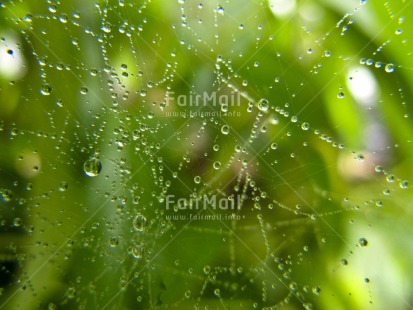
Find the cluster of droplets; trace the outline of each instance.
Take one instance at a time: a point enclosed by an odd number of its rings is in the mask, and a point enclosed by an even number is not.
[[[386,64],[380,61],[375,61],[372,59],[361,58],[360,60],[360,64],[363,65],[369,66],[373,66],[376,68],[384,68],[384,71],[387,73],[393,73],[396,69],[396,65],[392,63],[388,63]]]
[[[263,245],[270,250],[272,246],[268,240],[273,234],[269,233],[279,222],[269,219],[261,213],[264,209],[270,211],[277,207],[281,210],[285,210],[299,216],[304,215],[315,221],[319,215],[302,211],[303,207],[298,205],[291,209],[274,199],[268,204],[268,208],[264,208],[271,197],[279,195],[268,190],[264,191],[251,174],[256,173],[260,167],[256,166],[254,172],[250,174],[246,172],[253,166],[254,162],[251,158],[250,147],[259,134],[263,135],[268,134],[270,125],[279,125],[279,116],[275,117],[270,113],[274,112],[286,120],[286,128],[290,129],[279,142],[276,138],[266,145],[269,154],[274,157],[283,156],[285,140],[299,139],[313,135],[341,150],[345,147],[335,142],[332,137],[312,127],[317,122],[306,122],[306,115],[289,108],[288,103],[283,107],[275,105],[280,103],[269,96],[256,101],[247,94],[243,93],[248,100],[247,112],[252,114],[257,113],[250,140],[245,142],[238,140],[236,128],[225,118],[218,121],[214,119],[210,122],[220,135],[237,140],[234,153],[228,162],[213,159],[209,164],[217,177],[227,172],[229,167],[237,171],[238,180],[234,188],[236,192],[241,192],[247,197],[246,193],[252,197],[251,212],[257,213],[257,222],[253,222],[259,227],[246,227],[245,229],[254,229],[263,240]],[[141,197],[137,189],[130,190],[133,198],[115,194],[115,180],[110,186],[111,189],[103,194],[109,200],[117,204],[118,220],[123,224],[128,217],[131,239],[116,233],[105,240],[106,247],[109,238],[109,246],[114,252],[120,248],[123,243],[127,243],[127,252],[137,261],[142,260],[147,250],[142,240],[148,239],[147,234],[153,222],[151,217],[146,218],[142,213],[147,214],[141,207]],[[152,176],[163,192],[162,194],[151,192],[152,196],[157,198],[159,202],[163,202],[165,193],[172,184],[163,173],[168,169],[167,164],[163,165],[166,160],[159,156],[151,156],[154,154],[151,148],[157,152],[162,148],[157,144],[152,145],[144,133],[149,132],[154,135],[159,128],[164,130],[159,124],[156,130],[142,123],[136,129],[126,129],[121,126],[114,128],[109,144],[114,145],[121,154],[132,144],[135,158],[141,158],[143,154],[148,155]],[[85,68],[92,78],[101,78],[104,74],[110,76],[107,85],[112,101],[110,109],[116,117],[116,122],[121,121],[121,116],[122,103],[118,102],[119,94],[118,88],[123,89],[122,98],[126,103],[129,96],[128,79],[134,76],[133,67],[123,62],[120,66],[120,74],[110,64],[106,63],[104,68]],[[117,176],[122,177],[132,174],[124,159],[114,159],[98,154],[94,154],[82,162],[83,166],[84,179],[92,178],[92,183],[105,182],[99,179],[112,180],[110,174],[110,167],[112,161],[116,167]],[[118,34],[116,30],[117,25],[107,18],[107,13],[111,11],[111,7],[106,7],[96,4],[100,11],[101,22],[99,31],[95,34],[91,31],[84,31],[93,36],[97,36],[107,63],[106,47],[110,45],[110,39],[114,35],[124,34],[131,39],[135,33],[145,33],[143,25],[133,26],[127,20],[120,24]],[[288,290],[294,295],[300,296],[300,285],[291,279],[295,262],[304,261],[303,256],[307,253],[311,252],[313,248],[305,245],[300,253],[300,258],[293,262],[291,258],[286,260],[274,258],[277,270],[287,282]],[[139,109],[151,101],[147,98],[152,98],[151,91],[159,84],[172,80],[180,63],[176,62],[166,64],[167,69],[164,80],[158,82],[146,81],[139,84],[143,88],[136,91],[139,103],[135,108]],[[203,269],[203,276],[207,284],[212,283],[214,297],[221,300],[225,297],[229,285],[233,291],[239,290],[236,286],[225,283],[221,286],[218,285],[220,281],[217,276],[222,270],[206,265]],[[199,156],[194,146],[189,155],[185,153],[181,162],[173,167],[172,179],[182,182],[182,172],[186,167],[189,171],[194,161],[193,157]],[[202,168],[196,167],[189,187],[194,188],[198,191],[209,190],[208,175],[203,173]],[[387,74],[396,71],[397,66],[392,63],[384,63],[370,59],[361,59],[360,64],[384,69]],[[70,71],[70,66],[62,64],[49,64],[47,58],[39,58],[38,61],[41,68],[53,68],[59,71],[65,70]],[[212,7],[216,25],[225,17],[230,16],[221,5]],[[40,88],[40,94],[51,97],[58,91],[45,79]],[[217,75],[221,75],[226,67],[230,72],[231,63],[218,56],[215,66]],[[60,181],[57,190],[63,197],[71,192],[73,186],[66,181]],[[386,182],[391,183],[398,182],[400,188],[408,188],[408,181],[400,179],[391,174],[386,174]],[[231,275],[238,273],[248,277],[249,282],[253,283],[261,271],[252,269],[248,275],[242,271],[230,271]],[[84,82],[76,91],[83,98],[88,98],[92,93]],[[306,293],[310,292],[317,296],[321,294],[321,289],[317,284],[312,287],[302,286],[302,292]],[[66,292],[67,298],[71,300],[76,298],[78,293],[75,286],[70,285]],[[241,79],[242,89],[247,90],[255,86],[252,79]],[[254,70],[261,70],[264,66],[262,61],[254,59],[250,66]],[[182,27],[191,31],[188,15],[182,14]],[[58,20],[63,24],[71,23],[69,15],[59,13]],[[343,25],[345,19],[343,18],[341,35],[346,34],[353,20],[347,20],[347,24]],[[145,111],[145,120],[153,120],[157,115],[150,107],[150,112]],[[24,226],[24,220],[20,217],[14,217],[13,226],[18,227]],[[190,299],[195,297],[197,293],[192,290],[185,290],[184,299]],[[317,53],[317,47],[306,49],[308,57],[314,57]],[[176,140],[183,143],[191,140],[178,132]],[[214,142],[212,149],[216,154],[225,148]],[[58,7],[54,5],[48,5],[48,11],[53,14],[58,13]],[[297,128],[305,132],[299,138],[295,138],[293,129]],[[360,238],[357,244],[361,247],[367,247],[368,243],[365,238]],[[2,191],[3,200],[13,200],[10,193],[6,191]],[[182,39],[179,43],[189,50],[195,48]],[[284,80],[277,76],[271,82],[279,85],[283,84]],[[201,129],[196,138],[200,140],[206,136],[205,129]],[[180,57],[179,52],[174,49],[170,54],[173,60]],[[336,96],[340,99],[346,98],[342,86]],[[201,4],[196,5],[200,11],[210,8],[209,4]],[[23,19],[30,24],[34,18],[32,14],[27,14]],[[139,79],[148,74],[138,69],[135,77]],[[222,104],[220,108],[223,113],[229,112],[230,107],[226,104]],[[289,158],[296,158],[298,153],[298,145],[295,150],[289,154]],[[55,104],[61,108],[66,108],[62,99],[58,99]],[[327,49],[321,57],[328,58],[332,56],[332,52]],[[102,167],[101,157],[104,159],[106,176],[101,175]],[[223,242],[231,240],[222,230],[217,233],[224,235]],[[128,282],[127,278],[121,277],[122,287],[126,287]],[[193,269],[189,268],[190,277],[197,277],[201,274],[195,274]],[[186,1],[180,0],[181,12],[185,9]],[[359,161],[363,161],[364,157],[361,153],[354,157]],[[79,40],[75,38],[71,41],[74,46],[79,46]],[[313,73],[317,73],[322,64],[314,66]],[[311,309],[312,303],[303,303],[304,308]],[[176,263],[176,273],[182,273],[181,267]],[[348,265],[348,259],[341,259],[342,266]],[[239,24],[239,30],[248,30],[244,24]],[[160,223],[161,230],[172,223]],[[92,225],[93,230],[97,230],[99,226],[97,222]],[[119,7],[126,6],[122,0],[118,2]],[[384,189],[384,195],[390,194],[390,189]],[[127,183],[122,178],[121,185],[126,187]],[[294,223],[288,221],[287,227],[293,227]],[[134,117],[126,116],[125,120],[130,121]],[[7,50],[8,55],[13,55],[13,50]],[[168,109],[165,104],[158,104],[163,108]],[[260,25],[256,28],[260,31],[264,28]],[[160,44],[155,39],[151,44]],[[209,232],[200,228],[200,232],[207,233]],[[254,303],[254,308],[259,308],[258,303]],[[359,4],[364,5],[366,1],[361,0]],[[381,168],[375,168],[377,172],[382,172]],[[289,98],[294,101],[295,93]],[[230,86],[228,82],[224,80],[224,85]],[[201,149],[205,142],[201,142],[199,148]],[[204,155],[205,158],[210,159],[211,155]],[[261,40],[261,36],[257,35],[257,41]],[[245,179],[245,186],[243,176],[244,174],[248,175]],[[193,146],[198,144],[192,142],[188,142]],[[72,17],[78,19],[78,13]],[[263,293],[262,301],[267,297]],[[166,86],[169,92],[172,87]],[[210,46],[211,52],[216,51]],[[139,295],[138,302],[143,298]],[[397,35],[403,32],[395,31]],[[12,133],[14,137],[18,135],[16,130],[16,134]],[[218,41],[219,35],[214,38]],[[288,241],[288,236],[283,236]],[[305,141],[304,146],[309,145]],[[134,4],[129,5],[135,8]],[[286,181],[281,184],[286,185]],[[325,216],[320,220],[325,220]]]

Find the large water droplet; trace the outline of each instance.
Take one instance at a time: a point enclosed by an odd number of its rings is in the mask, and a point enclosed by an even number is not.
[[[65,15],[61,15],[59,18],[60,22],[65,23],[69,22],[68,21],[68,17]]]
[[[309,130],[310,126],[309,123],[305,122],[301,125],[302,130]]]
[[[137,259],[141,259],[143,255],[143,247],[141,246],[137,246],[133,247],[133,248],[131,252],[132,256]]]
[[[385,72],[390,73],[394,72],[395,70],[395,68],[394,64],[389,63],[389,65],[388,63],[385,67]]]
[[[402,180],[401,182],[400,180],[399,187],[403,189],[409,188],[408,187],[408,181],[406,180]]]
[[[386,178],[387,182],[391,183],[395,181],[395,176],[391,174],[389,176],[388,174]]]
[[[133,226],[136,231],[140,231],[141,232],[145,230],[147,221],[145,217],[143,215],[139,214],[134,218],[133,222]]]
[[[62,181],[59,186],[58,190],[61,192],[62,192],[66,191],[68,187],[68,183],[64,181]]]
[[[80,88],[80,92],[82,95],[86,95],[88,92],[88,88],[86,87],[82,87]]]
[[[90,177],[94,177],[98,175],[100,172],[102,168],[102,165],[99,159],[93,157],[89,159],[84,163],[83,168],[86,175]]]
[[[111,30],[111,26],[110,23],[104,23],[106,24],[102,25],[101,29],[106,33],[110,33],[112,29]]]
[[[50,95],[52,91],[52,87],[48,84],[43,84],[40,90],[40,92],[41,94],[46,96]]]
[[[230,130],[229,126],[225,125],[224,124],[221,128],[221,130],[222,134],[226,135],[229,134]]]
[[[57,12],[57,8],[56,5],[50,5],[49,7],[48,5],[48,10],[52,13],[56,13]]]
[[[217,162],[214,162],[213,167],[216,171],[217,170],[221,167],[221,163],[219,161],[215,161]]]
[[[13,222],[13,226],[16,227],[18,227],[22,225],[22,219],[18,217],[17,217],[15,218],[14,218]]]
[[[111,239],[110,237],[109,243],[110,247],[116,247],[119,243],[119,239],[116,237],[112,237]]]
[[[375,171],[378,173],[382,173],[383,172],[383,168],[380,166],[375,166]]]
[[[369,244],[368,243],[367,239],[363,238],[360,238],[359,241],[359,245],[363,247],[365,247]]]
[[[264,111],[268,111],[269,107],[269,103],[268,100],[263,98],[259,100],[258,105],[259,110]]]
[[[24,20],[24,21],[28,22],[32,22],[33,20],[33,15],[29,13],[23,18]]]
[[[76,297],[77,291],[76,293],[76,288],[72,287],[69,287],[66,293],[68,299],[72,299]]]

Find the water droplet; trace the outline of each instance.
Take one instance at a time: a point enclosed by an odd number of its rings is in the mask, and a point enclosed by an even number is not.
[[[375,166],[375,171],[378,173],[382,173],[383,172],[383,168],[380,166]]]
[[[70,299],[71,299],[75,298],[76,294],[76,289],[73,287],[69,287],[66,293],[67,297]]]
[[[32,14],[26,14],[24,18],[24,21],[28,22],[32,22],[33,21],[33,17]]]
[[[229,126],[225,125],[224,124],[221,128],[221,130],[222,134],[226,135],[229,134],[230,130]]]
[[[86,175],[90,177],[94,177],[98,175],[100,172],[102,168],[102,165],[99,159],[93,157],[89,159],[84,163],[83,168]]]
[[[131,253],[133,257],[137,259],[141,259],[143,255],[143,247],[141,246],[135,246],[134,248],[133,246]]]
[[[394,72],[395,71],[395,67],[394,64],[390,63],[386,65],[385,68],[385,72],[390,73]]]
[[[269,107],[269,103],[268,100],[263,98],[259,100],[258,105],[259,110],[263,111],[265,111],[263,112],[268,111]]]
[[[59,192],[63,192],[67,190],[68,187],[68,183],[64,181],[62,181],[59,186],[59,189],[58,187]]]
[[[301,125],[302,130],[306,130],[305,131],[309,130],[310,126],[309,123],[305,122]]]
[[[367,239],[363,238],[360,238],[359,241],[359,245],[363,247],[365,247],[369,244],[368,243]]]
[[[321,288],[319,286],[315,286],[312,290],[312,291],[315,295],[319,295],[320,291],[321,293]]]
[[[17,217],[13,219],[13,226],[16,227],[20,227],[22,224],[22,219],[18,217]]]
[[[88,92],[88,88],[86,87],[82,87],[80,88],[80,92],[82,95],[86,95]]]
[[[189,290],[188,289],[185,293],[185,298],[188,299],[189,299],[191,295],[191,291]]]
[[[222,104],[221,107],[221,111],[225,113],[228,112],[228,104]]]
[[[387,182],[391,183],[395,181],[395,179],[394,175],[391,174],[386,177]]]
[[[110,33],[112,29],[111,30],[111,25],[110,23],[106,23],[100,27],[102,28],[101,29],[106,33]]]
[[[49,7],[48,5],[48,10],[52,13],[56,13],[57,11],[57,7],[54,5],[50,5]]]
[[[133,228],[137,231],[141,232],[145,230],[147,221],[146,217],[145,217],[141,214],[139,214],[134,218],[133,223]]]
[[[276,150],[278,148],[278,144],[274,142],[274,144],[273,142],[270,146],[272,150]]]
[[[48,84],[43,84],[40,90],[40,92],[41,94],[46,96],[50,95],[52,91],[52,87]]]
[[[56,304],[52,303],[49,303],[48,306],[48,310],[53,310],[57,309],[57,308]]]
[[[214,294],[219,297],[221,292],[220,293],[220,288],[219,290],[218,288],[214,290]]]
[[[9,202],[14,198],[14,194],[9,190],[5,189],[1,190],[0,188],[0,198],[5,202]]]
[[[343,92],[339,92],[337,96],[339,99],[343,99],[345,96]]]
[[[116,237],[112,237],[111,239],[110,237],[109,243],[110,247],[114,248],[115,247],[119,244],[119,239]]]
[[[399,187],[403,189],[409,188],[408,187],[408,181],[406,180],[402,180],[401,182],[400,180]]]
[[[291,119],[292,124],[293,123],[297,123],[298,121],[298,117],[296,116],[292,116]]]
[[[201,177],[199,176],[195,176],[194,178],[194,182],[197,184],[199,184],[201,181]]]
[[[221,167],[221,163],[219,161],[215,161],[217,162],[214,162],[213,167],[216,171],[217,170]]]
[[[310,303],[304,303],[303,306],[305,310],[312,310],[313,309],[313,305]]]
[[[341,262],[342,265],[344,266],[348,265],[348,261],[346,259],[342,259]]]
[[[63,100],[61,99],[59,99],[56,101],[56,105],[61,108],[64,106]]]
[[[65,23],[69,22],[68,21],[68,17],[65,15],[61,15],[59,18],[60,22]]]

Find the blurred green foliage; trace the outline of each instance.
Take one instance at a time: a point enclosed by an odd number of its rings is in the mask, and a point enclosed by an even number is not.
[[[410,244],[412,193],[408,183],[413,167],[411,108],[413,16],[410,9],[412,1],[378,2],[308,1],[229,1],[222,3],[183,1],[21,1],[1,1],[0,100],[0,137],[2,153],[0,157],[0,309],[164,309],[168,308],[189,309],[406,309],[410,308],[413,249]],[[238,220],[188,220],[189,215],[230,215],[229,210],[174,210],[166,207],[167,194],[179,198],[216,197],[231,199],[244,194]],[[226,107],[219,104],[179,105],[178,96],[188,97],[205,94],[241,98],[239,104]],[[295,5],[281,15],[283,2]],[[259,108],[265,97],[270,108]],[[170,219],[174,215],[187,216],[186,220]],[[362,246],[358,239],[366,238],[369,244]],[[84,173],[85,166],[96,172]]]

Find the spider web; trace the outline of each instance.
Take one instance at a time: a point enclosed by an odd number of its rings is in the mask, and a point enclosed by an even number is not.
[[[410,97],[411,16],[409,0],[397,3],[300,1],[197,2],[189,1],[38,1],[1,1],[2,34],[1,67],[1,185],[1,291],[0,308],[98,309],[244,309],[383,308],[406,309],[410,307],[410,280],[404,277],[411,272],[409,240],[400,238],[411,230],[408,218],[411,194],[408,184],[411,154]],[[406,253],[406,262],[395,260],[400,253]]]

